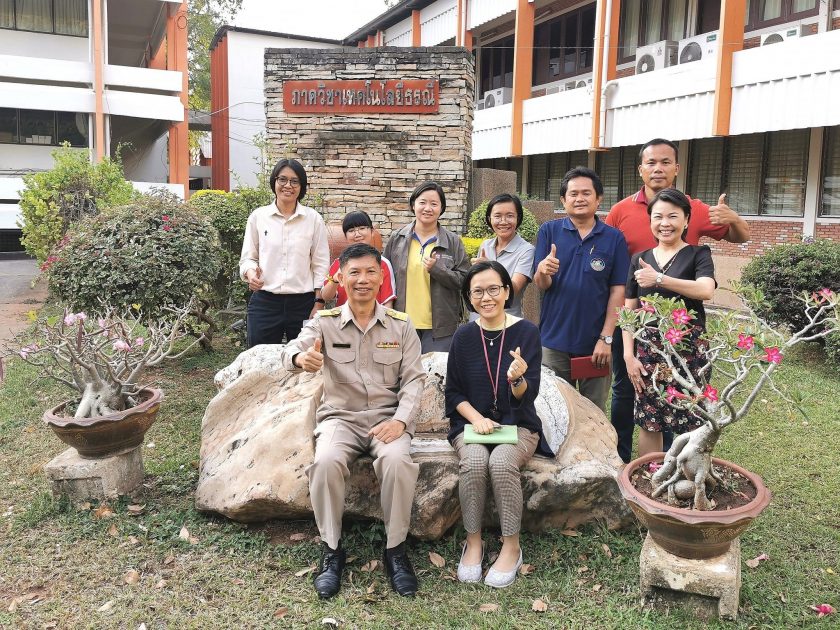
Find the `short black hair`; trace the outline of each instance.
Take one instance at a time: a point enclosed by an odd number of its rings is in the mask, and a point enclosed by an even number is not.
[[[603,184],[599,176],[594,170],[581,166],[577,166],[566,173],[561,181],[560,192],[560,197],[565,197],[568,187],[569,182],[573,179],[578,178],[588,178],[592,181],[593,187],[598,197],[602,197],[604,192]]]
[[[674,188],[665,188],[656,193],[647,206],[647,212],[650,218],[652,214],[652,209],[655,204],[660,201],[666,202],[676,206],[682,209],[685,215],[687,224],[690,222],[691,212],[691,205],[690,201],[686,195],[680,191]],[[684,230],[680,237],[685,241],[685,234],[687,230]]]
[[[674,152],[676,162],[678,163],[678,154],[679,152],[678,145],[672,141],[662,138],[655,138],[642,145],[639,152],[639,164],[641,164],[643,160],[643,154],[646,149],[651,146],[666,145],[672,148]]]
[[[359,210],[356,211],[352,211],[346,214],[342,222],[342,230],[345,235],[352,229],[359,227],[366,227],[373,228],[372,222],[369,216],[366,212]]]
[[[342,270],[350,259],[356,259],[368,256],[374,257],[378,265],[381,265],[381,254],[376,248],[364,243],[359,243],[348,246],[339,256],[339,266]]]
[[[514,299],[514,290],[511,278],[508,272],[502,264],[494,260],[492,261],[481,261],[473,265],[468,271],[462,283],[461,291],[462,297],[467,306],[470,311],[475,312],[470,299],[470,286],[472,278],[479,273],[489,270],[496,271],[500,277],[502,282],[502,286],[509,289],[509,294],[504,306],[506,309],[511,307]]]
[[[434,181],[428,181],[418,185],[412,193],[409,199],[409,206],[412,211],[414,210],[414,204],[417,198],[423,193],[429,190],[434,190],[439,196],[441,204],[441,216],[446,208],[446,198],[443,189],[440,184]]]
[[[269,181],[271,193],[276,195],[275,184],[281,170],[287,167],[291,168],[295,173],[300,182],[300,191],[298,197],[298,201],[302,200],[306,194],[308,181],[305,169],[297,160],[284,158],[278,161],[272,170]]]
[[[492,198],[488,203],[485,214],[485,221],[488,227],[492,228],[490,217],[493,207],[500,203],[512,203],[515,205],[517,214],[517,221],[516,225],[517,229],[521,226],[523,219],[523,207],[521,201],[518,196],[506,193],[502,193]]]

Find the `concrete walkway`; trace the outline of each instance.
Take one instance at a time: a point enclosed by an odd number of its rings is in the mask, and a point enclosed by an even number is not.
[[[0,344],[8,341],[28,325],[27,313],[31,310],[39,308],[47,298],[47,288],[44,280],[39,281],[33,289],[31,285],[32,281],[39,273],[37,263],[32,259],[24,255],[0,254]]]

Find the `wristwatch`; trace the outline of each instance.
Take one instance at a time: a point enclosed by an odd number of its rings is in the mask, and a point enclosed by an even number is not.
[[[610,335],[599,335],[599,339],[603,341],[608,345],[612,345],[613,337]]]
[[[322,298],[319,297],[314,299],[315,303],[319,303],[320,304],[325,305],[326,301]]]
[[[657,286],[661,284],[664,276],[665,275],[661,272],[657,274],[656,279],[655,281]]]

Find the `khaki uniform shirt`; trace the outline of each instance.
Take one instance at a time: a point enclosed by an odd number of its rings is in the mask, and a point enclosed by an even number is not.
[[[294,356],[313,347],[316,338],[322,340],[324,396],[316,415],[317,423],[329,418],[337,418],[367,429],[387,420],[396,419],[406,423],[406,432],[413,436],[426,376],[420,358],[420,342],[412,324],[404,313],[385,308],[377,303],[373,317],[365,329],[361,329],[354,319],[348,302],[338,308],[319,311],[316,317],[305,325],[298,337],[284,348],[282,358],[284,367],[293,373],[302,371],[292,363]]]

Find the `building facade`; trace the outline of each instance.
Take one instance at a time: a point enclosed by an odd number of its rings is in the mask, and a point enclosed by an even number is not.
[[[840,240],[840,48],[840,4],[833,0],[554,0],[403,0],[348,37],[344,43],[361,47],[463,45],[475,52],[477,77],[473,143],[474,165],[515,170],[521,192],[559,204],[559,183],[567,168],[580,164],[596,167],[607,187],[602,209],[642,188],[637,171],[639,145],[654,137],[665,137],[679,143],[681,170],[676,186],[712,204],[726,191],[729,204],[749,221],[752,241],[738,245],[722,242],[711,244],[724,275],[735,275],[750,258],[776,244],[816,237]]]
[[[140,190],[164,186],[183,197],[189,183],[189,160],[187,106],[187,2],[147,0],[0,0],[0,251],[18,248],[19,193],[26,173],[52,168],[52,151],[62,143],[90,151],[93,160],[114,154],[120,145],[126,176]]]

